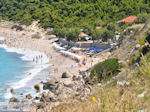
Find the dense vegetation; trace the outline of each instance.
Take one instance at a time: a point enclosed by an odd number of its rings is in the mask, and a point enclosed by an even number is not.
[[[111,21],[115,21],[127,16],[136,15],[140,13],[150,13],[150,1],[148,0],[0,0],[0,15],[3,19],[17,21],[15,22],[20,22],[27,25],[31,24],[33,20],[40,20],[41,26],[45,28],[50,27],[58,28],[66,27],[70,28],[71,27],[93,27],[97,25],[104,25],[109,22]]]
[[[117,75],[119,73],[119,69],[122,67],[120,63],[119,64],[118,59],[108,59],[96,65],[91,72],[90,78],[93,79],[95,80],[93,81],[101,82],[101,80],[106,80],[112,77],[113,76]]]

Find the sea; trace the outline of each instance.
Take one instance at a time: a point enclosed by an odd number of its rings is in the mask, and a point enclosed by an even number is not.
[[[9,48],[5,45],[0,45],[0,102],[8,103],[10,98],[15,97],[20,100],[23,100],[27,94],[31,94],[33,97],[37,95],[36,90],[34,89],[34,85],[39,83],[47,78],[49,74],[49,72],[50,71],[46,70],[49,65],[48,62],[49,62],[49,58],[43,53],[37,52],[39,51],[34,51],[23,49]],[[35,63],[33,59],[38,56],[42,56],[42,59]],[[12,88],[14,92],[12,94],[10,91]],[[42,86],[41,87],[42,89]]]

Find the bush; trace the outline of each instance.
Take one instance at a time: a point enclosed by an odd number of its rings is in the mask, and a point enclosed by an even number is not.
[[[67,34],[66,37],[67,35],[67,40],[70,41],[76,41],[78,39],[80,32],[80,30],[78,29],[70,29]]]
[[[149,44],[148,46],[144,46],[141,51],[143,55],[146,55],[150,50]]]
[[[107,41],[109,39],[113,39],[115,35],[114,32],[113,32],[109,30],[105,29],[102,34],[101,33],[102,39],[103,41]]]
[[[103,80],[107,80],[111,78],[111,77],[116,75],[121,71],[119,70],[122,66],[118,61],[118,59],[108,59],[104,61],[102,62],[101,62],[94,67],[91,72],[90,77],[91,79],[95,81],[100,82]]]
[[[119,31],[119,28],[117,24],[112,22],[108,24],[107,25],[107,29],[114,32],[117,31]]]
[[[32,38],[35,39],[40,39],[42,37],[38,35],[33,35]]]
[[[145,39],[141,40],[139,43],[141,46],[145,44],[145,42],[146,44]]]
[[[50,31],[45,34],[49,35],[53,35],[54,34],[53,31]]]
[[[143,39],[139,41],[139,43],[141,46],[145,44],[147,40],[149,43],[150,41],[150,35],[149,34],[145,34],[143,38],[141,38]]]
[[[102,41],[107,41],[109,39],[113,39],[115,35],[115,33],[105,28],[106,29],[95,30],[94,34],[93,32],[93,37],[96,39],[102,39]]]
[[[144,14],[140,14],[138,15],[138,19],[134,22],[138,23],[145,23],[150,19],[150,15],[145,13]]]
[[[137,61],[137,63],[140,62],[140,56],[138,55],[133,55],[129,57],[129,60],[128,65],[131,66],[135,64]]]

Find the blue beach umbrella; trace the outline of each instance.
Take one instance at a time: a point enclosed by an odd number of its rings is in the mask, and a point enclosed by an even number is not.
[[[104,50],[98,47],[91,47],[90,50],[101,51],[102,51]]]

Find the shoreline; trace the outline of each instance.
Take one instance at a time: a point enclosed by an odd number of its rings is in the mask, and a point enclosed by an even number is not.
[[[21,59],[24,61],[29,61],[31,65],[29,65],[33,67],[27,71],[26,72],[22,78],[16,82],[11,83],[11,85],[9,89],[13,88],[15,90],[22,88],[28,85],[27,84],[27,83],[34,79],[39,73],[46,69],[51,65],[47,63],[49,63],[49,58],[43,53],[37,51],[33,51],[26,49],[17,49],[12,47],[12,48],[5,45],[0,45],[0,48],[4,48],[6,51],[7,52],[15,52],[15,53],[23,55],[21,57]],[[32,62],[32,58],[35,57],[39,55],[42,55],[43,56],[43,60],[41,64],[40,63],[34,64],[36,63]],[[11,98],[12,97],[14,96],[9,92],[11,91],[9,91],[5,94],[4,99],[8,99],[7,100]],[[41,81],[43,81],[42,79]],[[31,56],[32,54],[32,57]]]

